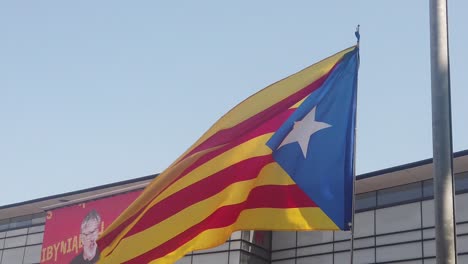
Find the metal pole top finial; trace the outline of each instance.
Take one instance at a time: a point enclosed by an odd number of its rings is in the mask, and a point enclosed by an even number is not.
[[[360,35],[359,31],[360,25],[358,24],[356,28],[355,34],[357,41],[357,45],[359,46],[360,39]]]

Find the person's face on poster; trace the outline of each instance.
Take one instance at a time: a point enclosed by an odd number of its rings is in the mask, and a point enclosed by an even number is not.
[[[99,233],[99,223],[96,219],[92,219],[87,222],[83,226],[80,234],[83,246],[83,256],[85,260],[89,260],[93,258],[95,256],[97,247],[96,241],[98,237]]]

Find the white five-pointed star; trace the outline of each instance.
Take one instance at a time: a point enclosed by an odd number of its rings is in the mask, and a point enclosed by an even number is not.
[[[310,136],[318,131],[332,126],[323,122],[319,122],[315,120],[316,108],[315,106],[303,119],[294,123],[294,127],[290,132],[285,138],[278,148],[284,145],[296,142],[300,145],[302,151],[305,159],[307,153],[309,142]]]

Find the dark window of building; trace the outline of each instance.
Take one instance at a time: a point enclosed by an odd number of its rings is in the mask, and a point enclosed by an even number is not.
[[[468,172],[462,172],[464,173],[457,174],[455,177],[455,187],[456,191],[463,191],[468,190]]]
[[[456,174],[455,177],[455,189],[457,192],[466,191],[468,190],[468,172],[462,172],[464,173]],[[423,182],[423,195],[425,198],[429,198],[433,197],[434,193],[433,179],[431,179]]]
[[[356,195],[355,210],[361,210],[375,208],[376,206],[376,192],[367,192],[369,193],[364,193]]]
[[[10,223],[10,227],[11,229],[15,228],[26,227],[31,225],[32,221],[32,216],[30,215],[25,215],[27,216],[23,216],[12,218]]]
[[[423,182],[423,197],[428,198],[433,197],[434,193],[433,180],[431,179],[432,180],[427,180]]]
[[[9,219],[3,219],[5,220],[0,220],[0,231],[5,230],[7,230],[9,226]]]
[[[40,224],[45,223],[46,218],[46,214],[44,213],[39,213],[32,215],[32,224]]]
[[[400,203],[402,202],[420,199],[422,196],[422,189],[421,182],[418,182],[399,186],[380,190],[377,193],[377,202],[378,206]]]

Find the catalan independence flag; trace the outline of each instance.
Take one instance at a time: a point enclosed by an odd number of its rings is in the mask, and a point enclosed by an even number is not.
[[[353,180],[354,138],[358,61],[358,47],[351,47],[321,61],[269,86],[248,98],[231,110],[214,124],[202,137],[168,168],[155,178],[138,199],[118,217],[110,227],[105,230],[98,242],[101,253],[100,263],[172,263],[191,251],[209,248],[224,243],[233,231],[240,230],[347,230],[351,221]]]

